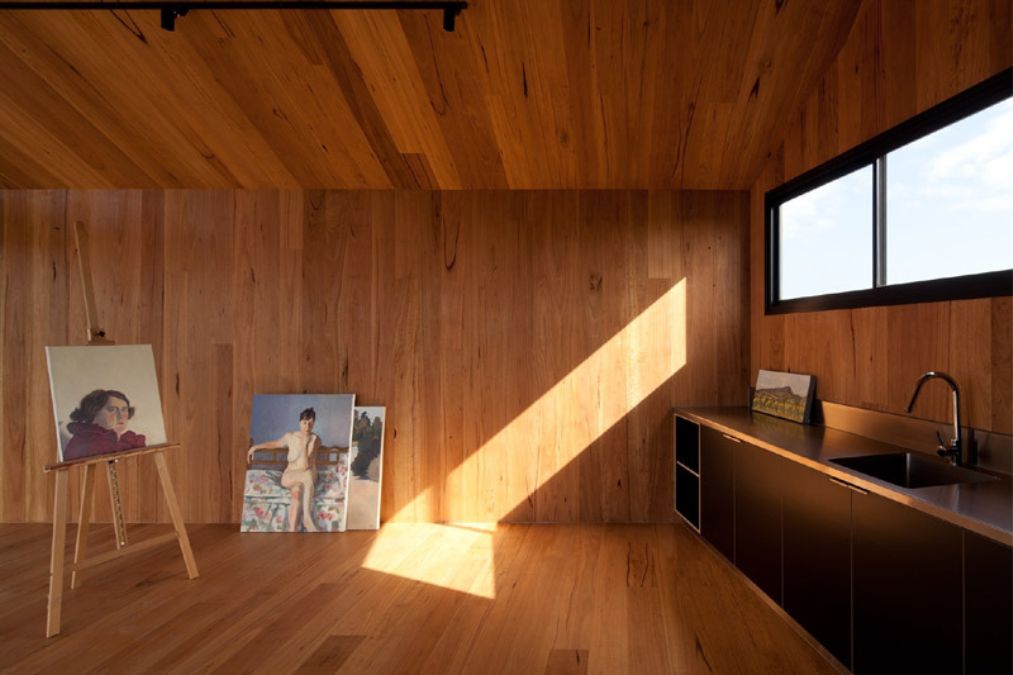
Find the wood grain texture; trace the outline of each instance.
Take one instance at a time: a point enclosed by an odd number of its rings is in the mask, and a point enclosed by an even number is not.
[[[156,11],[0,12],[0,187],[143,188],[519,189],[635,188],[749,189],[770,147],[771,136],[833,59],[850,27],[860,0],[818,2],[617,0],[473,0],[450,35],[441,29],[441,12],[195,11],[178,21],[175,33],[161,31]]]
[[[47,638],[59,634],[61,621],[61,605],[64,588],[65,560],[66,552],[65,547],[68,501],[68,472],[60,472],[55,479],[55,501],[54,506],[51,551],[49,570],[49,586],[47,604],[46,627],[45,634]]]
[[[96,301],[101,323],[117,344],[153,343],[168,436],[183,447],[166,458],[186,522],[239,522],[252,399],[255,393],[356,392],[359,404],[388,406],[382,513],[384,521],[672,521],[671,406],[741,403],[747,388],[747,192],[632,192],[0,191],[2,333],[0,423],[0,521],[43,521],[51,518],[52,487],[41,468],[56,457],[43,346],[86,341],[79,276],[68,268],[72,242],[67,225],[81,219],[89,228]],[[170,521],[153,465],[142,458],[119,462],[125,515],[129,522]],[[109,521],[104,472],[97,472],[95,520]],[[72,512],[77,513],[81,486],[76,478],[70,485]]]
[[[1010,357],[1013,327],[1010,297],[771,316],[763,316],[764,192],[1012,65],[1010,4],[988,0],[897,2],[890,0],[864,0],[842,50],[783,130],[783,141],[769,159],[752,189],[751,226],[751,372],[761,368],[817,374],[817,395],[826,400],[898,413],[902,413],[918,376],[926,370],[942,370],[954,376],[962,388],[966,422],[978,428],[1013,434],[1013,368]],[[950,419],[946,387],[927,387],[913,414],[943,422]]]
[[[686,527],[667,525],[498,526],[489,530],[430,524],[388,524],[379,532],[350,532],[338,537],[300,537],[297,546],[290,535],[242,535],[229,525],[198,526],[192,531],[196,555],[202,560],[202,578],[188,582],[172,543],[98,569],[82,589],[65,594],[62,636],[56,641],[43,638],[48,527],[22,524],[0,526],[5,555],[0,560],[0,628],[4,635],[0,669],[16,672],[290,672],[505,673],[703,673],[836,672],[835,667],[814,649],[735,570]],[[141,525],[138,537],[149,538],[169,529],[163,525]],[[108,526],[99,526],[95,534],[112,546]]]

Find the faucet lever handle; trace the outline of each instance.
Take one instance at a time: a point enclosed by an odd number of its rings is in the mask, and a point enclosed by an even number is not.
[[[940,450],[943,450],[949,447],[941,433],[937,430],[935,434],[938,441]]]

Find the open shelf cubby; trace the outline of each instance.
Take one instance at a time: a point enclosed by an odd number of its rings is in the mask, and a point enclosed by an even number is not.
[[[699,531],[700,526],[699,443],[700,430],[699,424],[675,414],[674,418],[675,460],[675,510],[690,526]]]

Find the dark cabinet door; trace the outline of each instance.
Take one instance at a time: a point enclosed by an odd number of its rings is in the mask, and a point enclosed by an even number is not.
[[[781,509],[782,477],[788,461],[764,449],[742,442],[735,448],[735,565],[770,597],[780,604],[782,600],[781,531]]]
[[[844,665],[851,667],[851,490],[846,486],[834,482],[826,475],[798,464],[788,462],[783,473],[784,487],[782,505],[783,539],[783,608]]]
[[[964,535],[965,576],[965,651],[966,674],[971,675],[981,673],[1013,673],[1013,583],[1013,549],[965,530]]]
[[[957,527],[876,495],[852,493],[854,620],[854,672],[860,675],[867,673],[929,672],[960,673],[962,663],[962,531]]]
[[[736,442],[711,428],[703,427],[700,436],[701,534],[730,561],[734,562],[734,462]]]

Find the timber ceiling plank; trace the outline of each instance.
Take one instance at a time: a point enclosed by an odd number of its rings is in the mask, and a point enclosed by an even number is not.
[[[387,122],[397,146],[404,154],[419,154],[426,158],[439,187],[446,189],[461,188],[461,180],[441,129],[404,31],[395,12],[332,12],[332,16],[343,35],[353,57],[360,67],[378,108]]]
[[[414,179],[414,175],[404,156],[400,153],[388,128],[373,99],[369,88],[342,35],[328,14],[326,18],[319,15],[310,17],[307,13],[305,25],[308,36],[317,46],[322,60],[330,70],[347,102],[351,113],[367,139],[372,154],[381,165],[391,186],[410,187]]]
[[[0,148],[0,187],[121,187],[405,189],[747,188],[770,151],[771,138],[832,61],[854,22],[861,0],[822,2],[663,0],[472,0],[453,33],[443,32],[439,11],[194,11],[178,20],[175,33],[160,30],[157,11],[0,11]]]
[[[453,34],[446,34],[437,22],[421,13],[401,13],[400,20],[430,99],[431,104],[465,187],[507,188],[506,173],[493,130],[489,110],[489,84],[484,67],[483,48],[477,39],[477,30],[459,30]]]
[[[181,24],[176,31],[186,36],[214,78],[235,102],[239,115],[245,115],[275,157],[296,179],[297,185],[304,187],[343,185],[353,188],[383,186],[386,178],[330,69],[313,56],[312,48],[290,31],[292,23],[282,18],[282,13],[264,11],[241,14],[217,11],[215,21],[208,20],[207,15],[195,14],[200,23],[183,33]],[[212,35],[220,26],[226,29],[227,37],[217,40]],[[271,187],[266,182],[254,187]],[[325,13],[322,21],[330,20]]]

